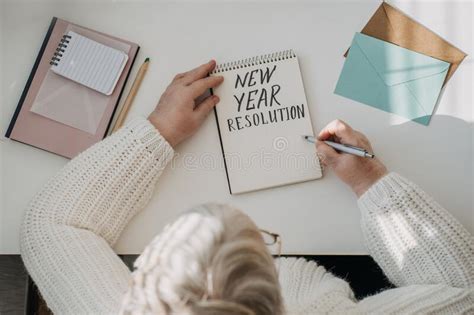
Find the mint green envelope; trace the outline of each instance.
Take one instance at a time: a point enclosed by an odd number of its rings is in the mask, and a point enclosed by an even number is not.
[[[428,125],[450,65],[449,63],[430,57],[357,32],[354,37],[335,90],[336,94],[340,95],[385,111],[399,115],[422,124]]]

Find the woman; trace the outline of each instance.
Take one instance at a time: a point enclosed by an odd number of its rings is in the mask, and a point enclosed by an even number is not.
[[[24,263],[50,308],[57,314],[106,314],[111,313],[138,314],[145,313],[168,314],[309,314],[332,313],[474,313],[474,238],[445,210],[414,184],[394,173],[389,173],[378,159],[365,159],[338,153],[320,141],[317,145],[323,163],[337,174],[359,197],[358,204],[362,214],[362,228],[368,251],[397,287],[356,302],[348,283],[331,275],[317,264],[300,259],[278,259],[278,272],[255,224],[241,211],[222,205],[203,205],[181,216],[152,241],[135,263],[136,269],[132,275],[111,248],[130,219],[146,206],[161,173],[173,156],[173,148],[196,132],[219,99],[212,95],[197,105],[194,100],[207,90],[220,84],[223,77],[206,77],[216,63],[212,61],[189,72],[177,75],[162,96],[157,107],[147,118],[135,118],[113,135],[83,152],[64,167],[31,202],[27,210],[21,235],[21,247]],[[370,143],[363,135],[342,122],[334,120],[320,133],[319,140],[334,138],[341,142],[359,146],[371,151]]]

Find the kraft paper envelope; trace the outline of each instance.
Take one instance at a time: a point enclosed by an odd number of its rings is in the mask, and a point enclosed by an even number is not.
[[[361,33],[380,39],[428,56],[445,61],[451,64],[445,82],[450,79],[460,64],[467,55],[432,31],[417,22],[398,9],[385,2],[383,2],[376,11],[362,30]]]
[[[425,125],[429,122],[449,69],[450,64],[446,62],[421,54],[360,33],[356,33],[351,46],[336,87],[335,93],[340,95],[388,112],[394,113]]]

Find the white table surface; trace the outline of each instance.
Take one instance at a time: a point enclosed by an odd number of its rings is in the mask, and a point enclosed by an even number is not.
[[[211,58],[224,61],[291,48],[298,53],[314,128],[316,132],[334,118],[341,118],[365,133],[373,143],[376,153],[391,170],[399,172],[420,185],[455,216],[470,232],[474,233],[473,192],[473,57],[468,56],[447,86],[435,116],[427,127],[335,95],[333,91],[344,60],[342,56],[356,31],[360,30],[379,5],[380,1],[303,1],[242,1],[131,2],[121,1],[0,1],[0,41],[1,131],[3,136],[16,106],[52,16],[57,16],[79,24],[139,43],[141,50],[132,74],[132,78],[145,57],[151,57],[150,68],[129,116],[148,114],[173,76]],[[355,197],[330,171],[320,180],[235,196],[229,196],[214,117],[210,116],[198,134],[178,148],[178,156],[161,177],[149,206],[131,221],[116,246],[118,253],[139,253],[163,226],[183,211],[199,203],[214,201],[234,204],[247,212],[260,227],[282,234],[284,253],[315,254],[355,254],[366,253],[359,224],[360,216]],[[15,254],[19,252],[19,230],[25,208],[32,197],[52,175],[66,163],[66,159],[2,137],[1,146],[1,171],[0,254]],[[433,2],[398,1],[391,2],[469,54],[473,54],[473,3],[466,1]]]

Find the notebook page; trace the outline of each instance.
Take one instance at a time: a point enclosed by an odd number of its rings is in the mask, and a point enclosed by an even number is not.
[[[313,130],[297,57],[290,50],[280,53],[275,53],[276,57],[266,56],[229,63],[211,74],[213,76],[224,75],[224,82],[212,91],[221,98],[215,109],[231,194],[240,193],[316,179],[321,177],[322,173],[316,153],[315,146],[303,140],[302,135],[313,135]]]
[[[53,72],[104,94],[108,95],[112,94],[113,90],[128,59],[128,55],[121,51],[107,46],[71,31],[66,34],[71,37],[65,39],[69,41],[63,44],[67,47],[62,47],[63,51],[56,62],[51,68]]]

